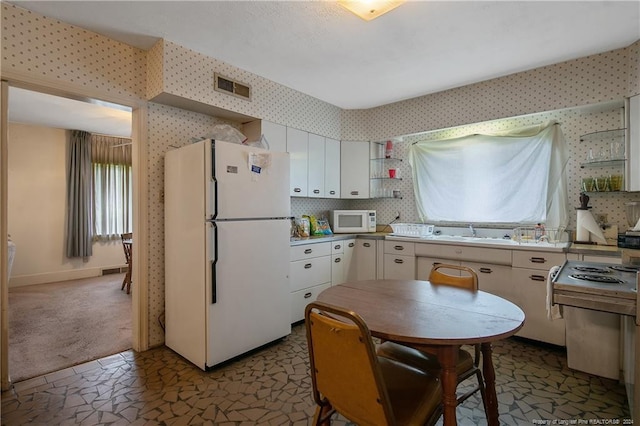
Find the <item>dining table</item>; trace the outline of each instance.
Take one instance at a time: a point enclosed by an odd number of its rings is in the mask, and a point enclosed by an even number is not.
[[[443,425],[448,426],[457,424],[456,413],[457,399],[456,395],[457,381],[456,364],[459,350],[462,345],[481,344],[482,366],[486,391],[486,412],[488,425],[499,425],[498,406],[495,385],[495,374],[492,358],[492,343],[513,335],[524,325],[525,314],[518,306],[507,300],[483,291],[472,291],[450,286],[433,284],[428,281],[387,279],[379,280],[353,281],[330,287],[317,296],[318,301],[351,310],[361,316],[369,328],[371,335],[385,341],[393,341],[435,354],[440,362],[442,391]]]

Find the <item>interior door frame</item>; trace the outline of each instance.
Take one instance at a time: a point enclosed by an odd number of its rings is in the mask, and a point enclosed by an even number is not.
[[[8,96],[9,86],[17,87],[58,96],[84,101],[96,99],[132,108],[133,222],[134,237],[136,248],[133,252],[132,289],[132,348],[136,351],[146,351],[149,347],[149,337],[148,274],[144,273],[148,266],[148,227],[144,225],[148,216],[148,206],[147,149],[146,139],[147,131],[147,102],[143,99],[114,96],[89,89],[80,88],[64,83],[31,80],[20,75],[7,75],[13,73],[3,73],[1,86],[0,109],[0,386],[3,391],[9,389],[11,385],[8,358],[9,349],[8,340],[8,232],[7,212],[8,208],[8,176],[7,167],[8,137],[7,133],[8,115]]]

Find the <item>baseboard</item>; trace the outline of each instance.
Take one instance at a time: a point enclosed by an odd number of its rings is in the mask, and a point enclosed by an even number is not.
[[[11,277],[9,281],[9,288],[48,283],[63,281],[93,277],[97,277],[111,273],[121,273],[127,270],[127,266],[115,265],[117,266],[110,267],[90,268],[74,270],[62,271],[46,273]]]

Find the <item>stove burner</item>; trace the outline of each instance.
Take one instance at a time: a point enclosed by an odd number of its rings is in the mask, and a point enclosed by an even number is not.
[[[588,281],[601,283],[612,284],[623,284],[624,281],[614,277],[610,276],[606,276],[590,274],[570,274],[569,277],[576,280]]]
[[[639,271],[640,271],[640,267],[636,266],[622,265],[612,265],[614,266],[609,266],[609,270],[610,269],[623,272],[628,272],[635,273]]]
[[[594,273],[607,274],[611,272],[609,269],[605,268],[589,266],[573,266],[572,269],[581,272],[590,273]]]

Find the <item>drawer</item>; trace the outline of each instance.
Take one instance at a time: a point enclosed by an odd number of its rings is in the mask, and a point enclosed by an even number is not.
[[[332,286],[328,283],[305,289],[303,289],[290,293],[291,301],[291,323],[295,323],[304,319],[304,312],[307,304],[316,300],[319,293]]]
[[[410,243],[399,241],[384,241],[384,254],[395,254],[407,256],[413,256],[415,253],[415,243]]]
[[[497,249],[482,247],[476,247],[457,245],[436,244],[422,243],[415,243],[415,256],[433,257],[443,259],[464,260],[478,262],[485,262],[495,264],[511,265],[512,259],[511,250]]]
[[[416,279],[416,258],[413,256],[408,256],[389,254],[385,254],[384,259],[384,279],[391,279],[412,280]]]
[[[565,253],[536,251],[514,250],[513,253],[513,267],[535,269],[548,271],[552,267],[556,265],[560,266],[565,262],[566,258]]]
[[[321,284],[331,282],[331,255],[322,257],[305,260],[296,261],[290,263],[290,281],[291,291],[295,291]]]
[[[332,242],[322,242],[324,243],[309,244],[299,245],[290,247],[290,260],[293,261],[308,259],[320,256],[328,256],[331,254],[332,246]]]
[[[347,240],[343,240],[339,241],[335,241],[331,243],[331,253],[332,255],[345,253],[344,252],[344,247],[347,242]]]

